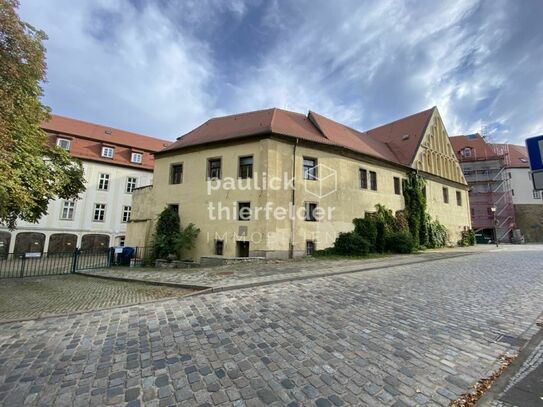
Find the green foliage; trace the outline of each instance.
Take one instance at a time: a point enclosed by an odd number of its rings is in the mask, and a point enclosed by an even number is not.
[[[355,227],[354,233],[360,236],[366,240],[369,244],[369,252],[376,252],[376,243],[378,232],[376,223],[375,218],[371,217],[366,217],[364,218],[359,218],[353,219],[353,223]]]
[[[154,258],[169,259],[180,259],[184,255],[186,251],[192,248],[200,231],[195,225],[191,223],[185,228],[181,228],[179,216],[177,210],[167,206],[158,217],[155,234],[153,238]]]
[[[15,11],[19,4],[17,0],[0,0],[0,224],[5,224],[11,229],[15,229],[18,218],[28,222],[36,222],[46,213],[49,202],[55,198],[76,199],[84,189],[83,169],[80,162],[71,158],[65,151],[49,143],[47,135],[40,127],[40,123],[48,119],[49,109],[39,101],[43,93],[40,84],[45,81],[45,49],[42,42],[47,38],[44,33],[21,21]]]
[[[406,231],[399,231],[391,233],[387,236],[386,241],[386,250],[395,253],[407,254],[412,252],[414,248],[414,244],[413,239],[410,233]]]
[[[334,253],[342,255],[351,256],[364,256],[368,254],[370,245],[363,237],[353,232],[348,232],[346,233],[340,233],[334,244]]]
[[[424,246],[428,246],[428,225],[426,221],[426,200],[424,193],[425,182],[423,178],[415,172],[411,172],[406,180],[403,181],[403,192],[405,203],[405,213],[410,234],[412,235],[415,247]]]
[[[475,245],[475,234],[473,230],[469,229],[470,230],[462,231],[461,239],[457,242],[459,246],[471,246]]]
[[[427,247],[432,248],[438,248],[443,247],[447,244],[448,238],[448,233],[447,228],[443,225],[437,220],[432,221],[428,214],[425,223],[429,226],[427,227],[428,233],[428,243]]]

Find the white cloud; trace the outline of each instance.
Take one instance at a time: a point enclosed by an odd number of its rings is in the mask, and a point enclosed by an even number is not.
[[[486,124],[497,137],[521,143],[523,138],[543,131],[543,81],[539,65],[543,57],[543,31],[539,27],[543,11],[543,4],[537,0],[514,2],[503,0],[461,0],[454,2],[416,1],[328,1],[264,2],[246,1],[224,2],[216,0],[177,2],[139,2],[134,6],[126,0],[114,3],[106,2],[55,0],[44,5],[38,0],[23,1],[22,16],[48,33],[49,82],[46,100],[57,112],[158,136],[172,138],[206,120],[209,116],[276,106],[302,112],[311,109],[363,130],[437,104],[451,134],[475,132]]]

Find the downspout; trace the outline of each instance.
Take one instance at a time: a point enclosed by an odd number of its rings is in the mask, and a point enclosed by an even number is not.
[[[295,203],[296,193],[296,152],[299,139],[296,137],[296,141],[293,147],[292,175],[292,181],[291,206],[293,213],[290,214],[291,220],[291,226],[289,248],[289,258],[294,258],[294,247],[295,229],[296,223],[295,225],[296,211]]]

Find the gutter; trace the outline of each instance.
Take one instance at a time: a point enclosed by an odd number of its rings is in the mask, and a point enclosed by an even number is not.
[[[292,174],[292,185],[291,204],[291,208],[295,209],[296,187],[296,156],[297,146],[300,139],[296,138],[296,142],[293,146]],[[291,213],[291,226],[289,248],[289,258],[294,258],[294,249],[295,227],[295,220],[296,216]]]

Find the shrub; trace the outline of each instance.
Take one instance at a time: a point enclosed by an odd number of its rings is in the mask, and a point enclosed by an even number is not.
[[[391,252],[398,253],[407,254],[412,252],[414,247],[414,241],[410,233],[405,231],[403,232],[394,232],[387,236],[386,245],[386,249]]]
[[[359,218],[353,219],[354,229],[354,233],[360,236],[368,242],[370,252],[375,252],[376,248],[375,247],[376,242],[378,233],[377,226],[374,218],[370,216],[366,216],[365,218]]]
[[[318,250],[316,250],[313,255],[315,257],[321,257],[332,256],[336,255],[336,254],[333,247],[327,247],[329,248]]]
[[[375,244],[375,252],[379,253],[383,253],[385,250],[386,243],[386,239],[387,235],[391,233],[387,230],[385,222],[380,219],[376,219],[375,222],[377,233]]]
[[[346,233],[340,233],[338,237],[334,243],[334,252],[337,254],[351,256],[364,256],[368,254],[370,245],[363,237],[356,233],[352,232],[348,232]]]
[[[475,243],[475,234],[473,230],[469,228],[469,230],[462,231],[461,239],[458,241],[458,245],[461,246],[473,246]]]
[[[155,233],[153,237],[154,258],[173,260],[181,258],[187,250],[193,247],[196,239],[200,231],[195,225],[191,223],[185,228],[181,228],[179,215],[176,209],[169,207],[162,211],[158,218]]]
[[[447,243],[448,237],[448,233],[447,228],[443,225],[437,220],[433,221],[428,217],[429,219],[427,223],[428,227],[428,248],[437,248],[444,247]]]

